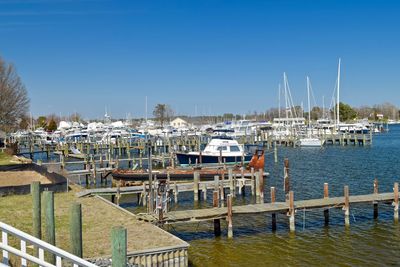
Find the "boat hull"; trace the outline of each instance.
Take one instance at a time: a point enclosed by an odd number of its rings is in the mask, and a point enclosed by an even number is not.
[[[201,156],[201,162],[200,160],[200,156],[195,154],[180,153],[176,153],[177,158],[180,165],[185,165],[194,164],[197,162],[199,165],[200,163],[204,164],[218,164],[220,159],[220,157],[218,156],[204,155]],[[241,163],[243,157],[239,156],[222,156],[222,162],[225,163],[229,164],[236,163]],[[248,162],[252,159],[252,155],[244,155],[244,162]]]

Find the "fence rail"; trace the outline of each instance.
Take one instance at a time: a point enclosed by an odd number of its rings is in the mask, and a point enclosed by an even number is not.
[[[89,262],[72,254],[54,246],[43,241],[28,234],[2,222],[0,222],[1,239],[0,248],[2,252],[3,261],[0,263],[0,267],[5,266],[9,266],[9,254],[12,254],[20,258],[22,267],[26,267],[28,261],[44,267],[59,267],[63,266],[63,260],[73,264],[74,267],[82,266],[83,267],[96,267],[96,265]],[[13,247],[8,244],[9,235],[15,237],[20,240],[20,247],[18,248]],[[56,257],[56,261],[55,265],[45,261],[44,252],[50,253]],[[27,253],[27,244],[32,245],[38,248],[38,257]]]

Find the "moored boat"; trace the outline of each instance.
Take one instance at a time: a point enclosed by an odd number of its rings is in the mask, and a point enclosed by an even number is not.
[[[246,163],[250,161],[252,157],[252,153],[246,153],[242,145],[239,145],[237,141],[232,139],[232,138],[220,136],[216,136],[209,142],[203,151],[199,152],[194,152],[182,153],[180,152],[176,153],[177,159],[180,165],[188,165],[197,163],[200,164],[220,164],[227,163],[225,164],[239,163],[243,162]]]

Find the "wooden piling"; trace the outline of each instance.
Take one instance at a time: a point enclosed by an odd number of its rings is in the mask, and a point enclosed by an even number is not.
[[[374,208],[373,215],[374,219],[377,219],[378,217],[378,202],[374,202],[373,205],[373,210]],[[378,194],[378,181],[375,177],[374,182],[374,194]]]
[[[324,209],[324,216],[325,226],[329,225],[329,209]],[[329,192],[328,183],[324,183],[324,197],[325,199],[329,198]]]
[[[214,234],[216,237],[221,235],[220,219],[214,219]],[[219,208],[219,195],[218,191],[214,191],[213,194],[213,207]]]
[[[45,215],[45,233],[46,231],[45,241],[50,244],[54,245],[56,244],[55,235],[55,227],[54,206],[54,192],[50,191],[44,191],[43,195],[44,199]],[[55,264],[55,255],[51,254],[52,255],[48,255],[49,262],[53,264]]]
[[[398,211],[399,207],[399,189],[397,181],[395,184],[394,182],[394,200],[393,204],[394,206],[394,221],[397,222],[398,222],[399,215]]]
[[[277,163],[278,162],[277,149],[277,143],[278,142],[274,141],[274,163]]]
[[[32,182],[31,186],[31,190],[33,209],[33,226],[32,224],[33,231],[32,232],[33,236],[39,239],[42,239],[41,222],[41,201],[40,186],[40,182]],[[38,256],[38,249],[36,246],[34,255]]]
[[[83,252],[82,247],[83,249],[82,236],[82,219],[81,204],[77,202],[73,203],[70,209],[70,245],[71,253],[81,258],[83,257]]]
[[[207,185],[205,184],[203,184],[203,189],[202,187],[203,195],[203,200],[206,201],[207,199]]]
[[[199,199],[199,181],[200,173],[198,171],[194,171],[193,175],[194,179],[194,183],[193,187],[194,191],[194,201],[198,201]]]
[[[233,179],[233,172],[232,168],[229,168],[228,171],[228,177],[230,189],[230,193],[232,196],[233,197],[235,196],[234,189],[235,191],[235,187]]]
[[[230,193],[227,197],[227,214],[228,232],[228,238],[232,238],[233,236],[233,225],[232,203],[232,196]]]
[[[260,190],[259,188],[260,192],[260,195],[261,203],[264,203],[264,182],[263,169],[260,169],[258,172],[259,176]]]
[[[259,202],[260,194],[260,179],[258,171],[256,174],[255,172],[255,186],[257,202]]]
[[[295,231],[295,217],[294,200],[294,193],[295,192],[291,191],[289,193],[289,221],[290,231],[293,232]]]
[[[254,173],[254,169],[252,166],[251,171],[251,195],[254,195],[255,193],[255,180]]]
[[[344,193],[345,203],[344,207],[345,217],[345,225],[347,228],[350,224],[350,216],[349,199],[349,188],[346,184],[346,186],[344,186]]]
[[[112,267],[126,267],[127,265],[127,229],[121,226],[116,226],[118,227],[113,227],[111,232],[112,254]]]
[[[284,188],[285,196],[286,200],[289,200],[290,182],[289,167],[289,160],[290,159],[286,158],[284,160]]]
[[[275,231],[276,231],[277,227],[276,220],[276,213],[272,213],[272,230]],[[274,204],[276,200],[275,193],[275,187],[271,187],[270,193],[271,195],[271,204]]]

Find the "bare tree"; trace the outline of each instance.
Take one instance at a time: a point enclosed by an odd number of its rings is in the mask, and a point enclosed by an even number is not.
[[[153,114],[156,119],[157,120],[158,120],[162,128],[164,126],[164,122],[168,120],[169,118],[173,116],[173,111],[169,105],[165,104],[157,104],[154,109]]]
[[[21,121],[27,113],[29,109],[29,100],[26,89],[17,73],[15,68],[12,64],[8,64],[0,57],[0,128],[6,132],[11,131],[19,127]]]

